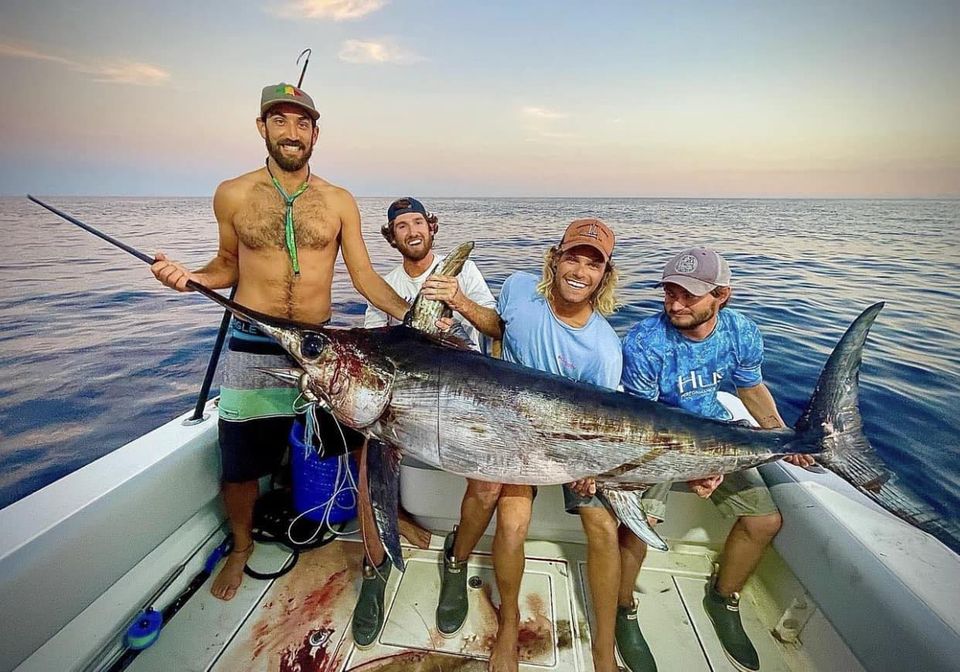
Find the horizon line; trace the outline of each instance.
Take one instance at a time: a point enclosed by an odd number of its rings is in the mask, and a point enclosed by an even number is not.
[[[902,200],[925,201],[943,201],[960,200],[960,194],[948,195],[907,195],[885,196],[857,195],[834,196],[796,195],[765,195],[761,196],[747,195],[725,196],[668,195],[656,196],[649,195],[637,196],[611,195],[572,196],[546,195],[444,195],[428,194],[417,196],[418,200],[429,199],[456,200],[480,200],[489,199],[512,200],[779,200],[794,200],[855,201],[859,200],[894,201]],[[173,194],[117,194],[57,193],[52,194],[33,194],[38,196],[60,198],[132,199],[139,198],[168,199],[213,199],[213,194],[195,195]],[[398,198],[397,194],[388,195],[352,193],[355,199],[385,199]],[[0,193],[0,198],[6,199],[27,198],[27,194]]]

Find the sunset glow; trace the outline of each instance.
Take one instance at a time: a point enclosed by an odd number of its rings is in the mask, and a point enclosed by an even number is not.
[[[258,167],[265,153],[254,125],[261,86],[298,79],[297,55],[306,47],[314,49],[303,86],[320,108],[322,131],[312,164],[314,171],[362,196],[406,192],[451,196],[959,197],[960,187],[960,2],[728,3],[480,3],[367,0],[267,0],[261,3],[81,3],[6,3],[0,10],[0,72],[3,82],[0,134],[0,194],[209,195],[221,180]]]

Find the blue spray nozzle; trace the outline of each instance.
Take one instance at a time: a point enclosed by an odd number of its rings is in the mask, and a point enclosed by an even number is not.
[[[125,643],[131,649],[139,650],[147,648],[157,640],[163,623],[162,613],[150,608],[138,615],[128,628],[125,634]]]

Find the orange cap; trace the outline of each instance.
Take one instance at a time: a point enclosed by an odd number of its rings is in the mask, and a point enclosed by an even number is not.
[[[611,229],[600,219],[592,218],[574,220],[567,228],[558,249],[562,253],[578,246],[588,246],[600,251],[606,263],[612,254],[615,243],[615,236]]]

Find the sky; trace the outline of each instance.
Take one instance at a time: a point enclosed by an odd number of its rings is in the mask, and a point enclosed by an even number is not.
[[[766,197],[960,197],[960,2],[861,0],[616,2],[404,0],[111,1],[5,0],[0,5],[0,195],[210,196],[220,181],[259,167],[266,153],[255,126],[261,87],[298,78],[297,55],[305,48],[313,49],[303,86],[321,110],[321,133],[311,165],[314,172],[360,196],[389,196]]]

